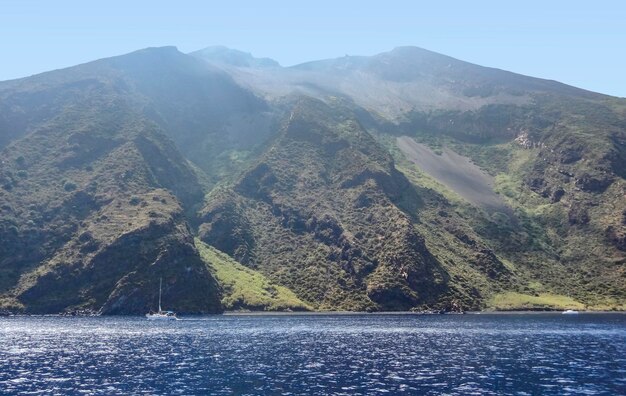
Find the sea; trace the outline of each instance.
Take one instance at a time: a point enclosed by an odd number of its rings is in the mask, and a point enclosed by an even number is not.
[[[476,395],[626,395],[626,314],[597,313],[570,315],[555,313],[482,313],[459,315],[373,314],[248,314],[183,317],[177,321],[149,321],[142,317],[88,317],[20,316],[0,318],[0,394],[57,395]]]

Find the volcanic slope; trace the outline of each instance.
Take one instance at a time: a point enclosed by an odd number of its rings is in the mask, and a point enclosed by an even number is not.
[[[621,308],[626,300],[626,170],[626,101],[560,84],[474,65],[417,48],[405,47],[370,57],[346,57],[285,68],[270,60],[219,47],[185,56],[173,47],[149,49],[0,84],[0,302],[12,311],[47,313],[85,309],[107,313],[142,313],[155,306],[158,277],[163,277],[165,307],[182,312],[217,312],[228,298],[195,249],[193,235],[262,274],[251,278],[290,289],[306,309],[397,310],[430,307],[447,308],[457,302],[467,308],[512,307],[516,301],[572,301],[596,308]],[[475,166],[465,185],[477,174],[490,188],[488,208],[456,191],[442,177],[420,165],[420,158],[405,155],[397,144],[408,138],[437,161],[437,155]]]
[[[311,98],[298,98],[281,131],[262,157],[231,186],[215,190],[207,197],[207,205],[201,212],[200,238],[232,256],[243,264],[260,271],[273,280],[294,290],[298,296],[319,309],[366,310],[397,310],[431,306],[448,306],[457,298],[472,307],[479,307],[481,296],[476,290],[462,290],[458,281],[451,281],[447,270],[426,247],[423,238],[414,226],[423,202],[413,185],[396,169],[390,156],[378,142],[362,128],[352,113],[340,106],[333,107]],[[491,252],[483,246],[489,257],[482,261],[495,261],[502,273],[492,277],[495,284],[508,277],[507,271]],[[490,277],[485,267],[473,272],[486,281]]]
[[[158,123],[163,118],[156,115],[156,99],[143,95],[140,81],[133,79],[133,64],[148,73],[156,63],[162,70],[168,66],[183,75],[208,70],[206,66],[186,56],[167,48],[149,50],[0,84],[1,110],[2,162],[0,169],[0,293],[3,307],[18,312],[51,313],[80,310],[108,313],[144,313],[157,307],[158,279],[163,278],[165,307],[182,312],[219,312],[221,308],[218,285],[200,258],[184,213],[202,200],[203,192],[196,174]],[[196,66],[183,68],[174,61],[183,59]]]
[[[598,307],[621,307],[626,299],[626,182],[626,101],[558,83],[475,65],[415,47],[400,47],[392,51],[369,57],[348,56],[284,68],[272,63],[260,67],[252,62],[234,64],[223,56],[218,60],[208,52],[191,54],[229,73],[238,83],[271,100],[289,95],[303,94],[315,97],[334,107],[339,102],[351,108],[360,124],[388,148],[406,171],[419,177],[409,178],[418,185],[431,187],[442,197],[451,197],[444,178],[432,180],[423,176],[425,170],[406,163],[404,154],[398,150],[397,143],[409,138],[437,153],[469,161],[481,168],[481,179],[492,179],[496,195],[489,193],[488,213],[465,208],[468,200],[455,209],[465,213],[461,223],[475,231],[481,243],[516,267],[531,271],[534,280],[518,285],[519,291],[531,294],[543,291],[571,295]]]

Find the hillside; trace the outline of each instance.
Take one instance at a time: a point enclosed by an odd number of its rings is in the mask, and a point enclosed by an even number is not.
[[[426,250],[421,237],[414,229],[409,218],[394,202],[417,206],[419,200],[409,183],[394,167],[390,156],[352,119],[319,101],[299,98],[281,131],[264,155],[228,189],[210,196],[201,216],[200,237],[204,241],[231,255],[244,264],[259,270],[288,287],[320,309],[360,310],[408,309],[417,305],[435,302],[446,289],[446,277],[436,259]]]
[[[88,310],[106,313],[144,313],[156,307],[158,277],[164,277],[164,298],[169,308],[184,312],[220,312],[217,284],[202,262],[195,247],[185,214],[203,195],[197,176],[160,127],[141,113],[139,95],[123,83],[123,78],[105,67],[104,62],[97,63],[0,85],[4,105],[11,110],[4,113],[2,129],[13,131],[2,136],[20,136],[2,148],[3,160],[0,169],[0,207],[2,211],[0,231],[0,291],[3,307],[20,312],[43,313],[80,310]]]
[[[213,247],[205,244],[197,238],[195,243],[203,260],[213,273],[221,288],[222,296],[221,302],[224,309],[228,311],[308,311],[312,309],[309,305],[303,302],[288,288],[275,284],[262,274],[243,265],[234,260],[229,256]]]
[[[228,72],[234,80],[267,98],[304,94],[316,97],[334,108],[338,103],[350,109],[363,127],[391,152],[418,189],[422,187],[451,204],[444,212],[456,211],[463,215],[452,224],[473,233],[472,241],[478,241],[519,272],[516,289],[532,295],[546,288],[551,292],[577,296],[590,305],[623,306],[625,285],[626,198],[624,179],[626,164],[626,106],[623,100],[548,81],[475,65],[414,47],[401,47],[389,52],[370,57],[347,57],[313,62],[289,68],[261,68],[236,66],[204,56],[204,60]],[[446,245],[435,256],[442,259],[453,251],[458,251],[452,271],[471,259],[462,241],[445,237]],[[440,224],[444,219],[422,207],[420,217],[432,217],[438,224],[423,236],[439,244],[449,225]],[[489,295],[492,291],[481,287]]]
[[[283,67],[273,60],[222,47],[213,47],[186,55],[172,47],[152,48],[0,84],[0,309],[19,312],[50,313],[89,310],[106,314],[144,313],[155,305],[157,277],[164,277],[164,305],[179,312],[204,313],[233,309],[403,310],[462,306],[467,309],[531,307],[544,309],[583,305],[593,309],[625,309],[626,293],[626,101],[561,84],[475,65],[415,47],[402,47],[371,57],[346,57]],[[207,253],[217,260],[213,267],[206,264]],[[198,250],[193,237],[210,246]],[[281,290],[279,298],[266,290]]]

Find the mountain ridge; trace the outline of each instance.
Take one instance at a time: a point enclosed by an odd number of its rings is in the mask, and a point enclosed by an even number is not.
[[[415,47],[401,47],[372,57],[345,57],[286,67],[224,46],[184,55],[174,47],[155,47],[0,84],[0,239],[0,308],[29,313],[69,312],[82,309],[109,314],[144,314],[154,302],[153,273],[162,273],[171,307],[179,312],[221,312],[224,291],[202,258],[192,239],[196,237],[259,273],[260,279],[290,290],[303,305],[323,310],[402,310],[510,307],[511,296],[534,302],[533,296],[568,295],[593,307],[624,309],[626,248],[626,101],[553,82],[479,66]],[[402,151],[400,136],[412,140],[435,160],[439,154],[472,162],[493,183],[493,198],[508,208],[487,210],[458,194],[443,178]],[[438,171],[458,173],[453,160]]]

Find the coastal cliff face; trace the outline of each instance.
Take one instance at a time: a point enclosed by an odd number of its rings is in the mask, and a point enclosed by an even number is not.
[[[0,84],[0,308],[15,312],[40,313],[87,311],[108,314],[139,314],[156,308],[159,278],[163,278],[163,307],[183,313],[212,313],[235,307],[377,311],[437,308],[553,308],[582,303],[592,308],[623,308],[626,297],[626,101],[559,84],[474,65],[417,48],[405,47],[371,57],[348,57],[283,68],[273,61],[218,47],[187,55],[169,47],[150,49]],[[262,299],[247,302],[241,285],[250,285]],[[193,237],[202,239],[205,254],[200,255]]]

